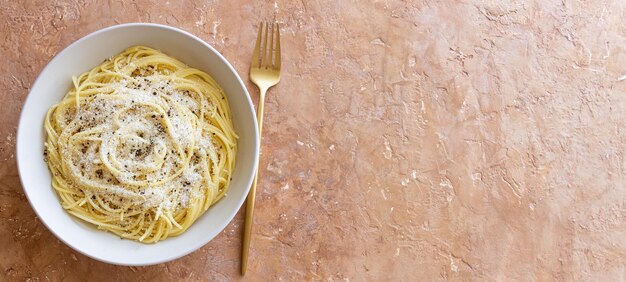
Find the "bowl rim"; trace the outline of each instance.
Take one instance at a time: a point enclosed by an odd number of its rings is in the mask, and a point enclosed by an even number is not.
[[[211,45],[195,35],[179,28],[157,23],[131,22],[132,23],[117,24],[102,28],[92,32],[76,40],[64,48],[59,52],[42,68],[37,77],[32,84],[22,107],[18,123],[16,135],[16,159],[19,179],[23,190],[30,205],[39,219],[48,230],[58,239],[77,252],[98,261],[115,265],[134,266],[143,266],[159,264],[175,260],[196,251],[209,242],[225,229],[242,207],[243,203],[247,198],[256,171],[258,167],[260,147],[260,142],[256,112],[248,91],[239,74],[225,57]],[[24,110],[28,104],[35,102],[32,93],[32,91],[42,78],[42,76],[50,66],[64,54],[70,52],[84,41],[107,32],[118,29],[130,28],[132,27],[148,27],[165,29],[179,33],[188,37],[200,43],[207,48],[217,56],[235,76],[237,82],[244,92],[248,107],[250,108],[254,122],[253,126],[255,139],[255,144],[253,160],[252,172],[249,176],[244,188],[246,196],[238,200],[238,207],[227,216],[228,220],[221,223],[218,227],[219,231],[212,235],[197,241],[187,249],[175,254],[158,259],[152,260],[148,259],[141,262],[120,262],[109,259],[97,254],[86,253],[73,243],[59,235],[57,231],[51,227],[34,204],[28,191],[24,185],[24,178],[22,171],[26,170],[27,163],[22,163],[20,156],[20,143],[24,142],[20,133],[25,129],[23,124],[26,113]]]

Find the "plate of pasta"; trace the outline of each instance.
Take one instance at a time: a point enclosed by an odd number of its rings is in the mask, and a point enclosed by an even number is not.
[[[45,67],[33,85],[22,110],[17,137],[17,158],[20,177],[27,198],[40,219],[58,238],[74,249],[97,260],[120,265],[151,265],[176,259],[201,247],[222,231],[238,211],[246,197],[258,162],[259,141],[254,108],[242,80],[225,58],[209,45],[190,33],[172,27],[156,24],[134,23],[109,27],[85,36],[62,51]]]

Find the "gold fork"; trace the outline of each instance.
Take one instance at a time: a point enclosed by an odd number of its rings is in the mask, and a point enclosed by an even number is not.
[[[252,63],[250,69],[250,78],[252,82],[256,84],[260,91],[257,113],[259,136],[261,138],[263,119],[265,94],[269,88],[277,84],[280,80],[281,59],[280,42],[280,35],[278,23],[272,24],[262,22],[259,27],[255,48],[253,52]],[[248,195],[246,205],[246,211],[242,249],[241,268],[241,274],[245,275],[249,250],[250,239],[257,181],[258,168],[254,180]]]

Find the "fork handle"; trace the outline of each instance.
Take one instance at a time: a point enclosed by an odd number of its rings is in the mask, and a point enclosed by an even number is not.
[[[250,238],[253,220],[253,213],[254,209],[258,172],[258,166],[257,168],[254,179],[247,198],[246,203],[246,209],[244,227],[243,242],[242,247],[241,270],[241,274],[245,275],[247,267],[248,254],[249,252]],[[259,137],[259,141],[261,140],[263,120],[264,106],[265,95],[268,88],[264,87],[260,88],[260,93],[257,111],[257,116]],[[260,154],[260,147],[259,149],[259,156]]]

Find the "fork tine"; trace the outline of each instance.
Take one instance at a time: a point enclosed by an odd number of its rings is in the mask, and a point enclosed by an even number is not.
[[[267,23],[265,23],[265,27],[264,42],[261,52],[263,53],[262,58],[260,68],[266,68],[268,63],[267,52],[268,35],[269,27]]]
[[[271,28],[270,26],[271,32],[267,34],[270,36],[270,47],[268,50],[269,55],[268,62],[266,66],[266,68],[272,69],[273,67],[273,58],[272,60],[274,49],[274,44],[275,42],[274,37],[274,33],[275,27],[274,29],[274,24],[271,24]]]
[[[274,54],[274,67],[275,69],[280,71],[281,67],[281,58],[280,39],[280,31],[279,24],[277,23],[275,24],[276,34],[276,48]]]
[[[260,48],[262,35],[263,22],[261,22],[260,26],[259,24],[259,29],[255,46],[253,53],[251,68],[260,68],[259,61]]]

